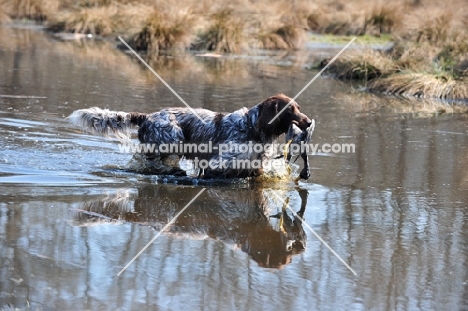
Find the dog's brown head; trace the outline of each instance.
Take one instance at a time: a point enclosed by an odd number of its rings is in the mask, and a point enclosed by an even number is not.
[[[268,98],[258,105],[259,109],[259,114],[256,125],[258,130],[261,130],[266,136],[278,136],[288,131],[289,127],[293,124],[297,125],[300,129],[305,130],[311,125],[313,121],[300,111],[300,107],[297,103],[287,96],[282,94],[279,94]]]

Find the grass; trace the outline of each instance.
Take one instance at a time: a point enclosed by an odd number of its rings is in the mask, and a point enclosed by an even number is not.
[[[50,18],[49,25],[49,29],[55,32],[62,32],[81,33],[98,35],[107,36],[115,32],[118,27],[119,18],[117,18],[118,10],[118,6],[110,5],[112,6],[97,7],[83,8],[75,12],[66,12],[59,14],[54,17]]]
[[[257,47],[264,49],[277,50],[300,49],[304,43],[305,39],[305,33],[303,29],[297,26],[292,23],[288,23],[276,28],[271,29],[264,32],[260,32],[257,36],[258,43]]]
[[[243,12],[237,11],[232,8],[226,7],[222,7],[210,14],[209,18],[210,22],[204,29],[200,31],[197,42],[194,43],[192,47],[198,50],[205,50],[217,52],[233,53],[237,53],[246,48],[247,34],[246,24],[250,23]]]
[[[468,22],[468,17],[461,8],[461,6],[452,3],[447,5],[444,9],[434,8],[430,10],[426,7],[415,7],[406,18],[411,28],[402,28],[401,25],[404,17],[401,17],[401,21],[387,22],[389,28],[385,30],[383,25],[381,31],[387,31],[392,32],[392,38],[395,43],[394,48],[389,51],[381,51],[347,52],[345,57],[338,59],[329,69],[338,79],[353,79],[365,81],[368,90],[381,93],[428,98],[455,99],[468,99],[468,93]],[[325,59],[322,65],[327,64]]]
[[[4,11],[9,17],[17,19],[27,19],[39,21],[44,21],[50,16],[57,13],[59,9],[59,0],[0,0],[0,11]]]
[[[10,17],[8,15],[0,5],[0,25],[3,24],[5,24],[11,21]]]
[[[394,66],[394,62],[382,53],[371,49],[352,51],[335,60],[336,61],[329,65],[328,70],[334,73],[337,79],[360,80],[369,81],[384,76],[386,76],[397,71],[397,70]],[[329,63],[327,58],[320,63],[318,67],[323,67]]]
[[[308,36],[308,40],[314,42],[318,42],[344,45],[351,41],[354,35],[342,35],[322,34],[310,33]],[[380,36],[375,36],[366,34],[366,35],[357,36],[353,44],[366,45],[380,45],[387,44],[391,43],[393,39],[390,34],[384,34]]]
[[[421,73],[400,73],[372,81],[368,87],[370,91],[387,94],[398,95],[408,97],[428,98],[451,99],[468,99],[468,81],[463,81],[457,80],[448,75],[443,75],[437,76],[433,74]]]
[[[403,13],[403,8],[408,6],[404,2],[401,4],[386,4],[378,3],[373,6],[370,12],[366,12],[366,15],[364,19],[363,32],[365,34],[374,33],[378,35],[388,34],[392,33],[396,26],[397,28],[401,22],[401,18],[400,17]]]
[[[394,94],[404,94],[411,96],[447,98],[466,98],[466,82],[468,78],[468,17],[465,0],[452,0],[441,5],[437,0],[397,0],[393,2],[380,0],[371,2],[364,0],[320,0],[312,2],[305,0],[269,0],[265,1],[245,0],[232,0],[228,2],[217,0],[196,1],[192,0],[137,0],[0,0],[0,22],[6,23],[10,19],[29,19],[46,22],[50,30],[79,33],[89,33],[106,37],[114,37],[118,34],[126,38],[135,49],[146,51],[150,57],[156,57],[164,51],[176,48],[204,50],[220,53],[238,53],[254,48],[282,50],[302,49],[306,40],[343,44],[350,41],[351,36],[358,36],[357,44],[368,45],[395,42],[394,48],[390,51],[373,51],[366,49],[361,53],[346,51],[329,69],[337,78],[364,80],[370,90]]]
[[[440,51],[428,45],[425,49],[420,47],[416,48],[410,48],[402,52],[385,52],[372,50],[356,51],[351,52],[338,59],[330,65],[328,70],[334,74],[336,78],[346,80],[361,80],[366,82],[366,86],[369,91],[395,95],[410,96],[423,98],[458,99],[468,99],[468,60],[462,57],[463,61],[459,61],[452,53],[454,49],[445,47]],[[324,67],[328,60],[320,62],[320,67]]]
[[[285,25],[276,29],[271,29],[264,32],[260,32],[256,37],[257,41],[254,46],[261,49],[274,50],[279,50],[300,49],[300,48],[304,41],[304,32],[300,29],[292,25]]]
[[[182,41],[186,47],[186,40],[191,39],[190,45],[194,48],[218,52],[239,52],[251,47],[267,49],[300,49],[306,39],[306,30],[332,34],[363,34],[364,27],[371,32],[373,27],[379,27],[381,33],[391,30],[395,23],[394,18],[396,12],[386,7],[373,8],[369,15],[357,14],[347,14],[350,4],[333,3],[311,3],[305,0],[289,1],[285,0],[273,1],[234,0],[227,3],[217,0],[194,1],[190,0],[175,1],[147,0],[138,1],[124,0],[0,0],[0,6],[10,17],[20,19],[47,20],[50,30],[79,33],[88,33],[106,36],[112,35],[119,31],[129,36],[133,35],[136,43],[144,49],[157,52],[161,49],[171,48],[175,41]],[[194,12],[191,18],[182,11]],[[135,37],[135,29],[138,25],[140,34]],[[359,8],[367,7],[360,3]],[[148,17],[150,11],[153,17]]]
[[[261,7],[261,12],[267,12],[258,16],[255,26],[254,39],[253,46],[261,49],[288,50],[297,50],[302,48],[307,38],[306,34],[307,24],[305,19],[305,15],[301,13],[304,9],[299,6],[294,6],[294,2],[290,6],[285,6],[285,2],[278,1],[275,6],[274,3],[270,3],[270,6]]]
[[[173,11],[169,10],[165,11],[166,12],[153,9],[146,18],[140,29],[134,34],[129,36],[128,42],[135,50],[143,50],[150,54],[158,55],[161,50],[168,50],[174,48],[180,48],[185,49],[190,46],[192,36],[191,31],[195,22],[194,18],[190,12],[185,10],[177,10]]]

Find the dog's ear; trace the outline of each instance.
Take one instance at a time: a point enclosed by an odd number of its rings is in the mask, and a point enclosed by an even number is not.
[[[258,118],[256,124],[257,129],[263,131],[270,132],[266,129],[270,128],[271,130],[274,128],[275,124],[278,120],[278,118],[275,119],[272,124],[268,123],[277,115],[278,111],[279,104],[278,99],[274,97],[270,97],[259,104],[259,113]]]

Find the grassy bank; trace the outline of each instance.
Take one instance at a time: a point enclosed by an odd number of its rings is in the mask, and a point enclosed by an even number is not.
[[[51,30],[107,36],[123,34],[136,40],[136,46],[154,51],[171,48],[181,42],[181,47],[191,47],[220,52],[238,52],[251,48],[274,49],[298,49],[302,47],[309,31],[322,34],[347,35],[382,35],[390,33],[398,23],[394,7],[384,6],[369,7],[366,1],[356,1],[351,5],[346,2],[324,0],[317,2],[302,0],[269,0],[265,1],[243,0],[224,1],[218,0],[206,0],[202,1],[188,0],[175,1],[151,0],[132,1],[124,0],[0,0],[0,13],[15,19],[30,19],[44,22]]]
[[[437,98],[451,100],[468,100],[468,15],[464,1],[450,1],[441,8],[436,2],[428,1],[406,2],[406,11],[396,15],[392,13],[387,20],[393,19],[394,28],[388,29],[395,45],[390,51],[377,51],[369,50],[348,52],[329,66],[329,71],[339,79],[348,80],[362,80],[369,91],[413,97],[428,98]],[[328,60],[323,60],[318,67],[326,66]],[[398,16],[399,20],[394,19]]]
[[[329,70],[336,78],[344,80],[359,80],[363,82],[368,90],[374,92],[412,97],[463,100],[468,99],[468,57],[467,38],[456,41],[450,40],[433,44],[418,42],[398,41],[393,49],[389,51],[359,50],[348,53],[329,65]],[[329,60],[323,60],[318,67],[324,67]],[[463,37],[459,33],[459,38]]]
[[[464,0],[452,0],[441,5],[437,0],[422,0],[370,1],[319,0],[315,2],[303,0],[269,0],[265,1],[243,0],[224,1],[216,0],[197,1],[193,0],[144,0],[140,1],[122,0],[0,0],[0,23],[5,23],[12,19],[30,19],[43,22],[51,31],[93,34],[111,38],[121,34],[136,50],[146,51],[149,55],[158,55],[162,50],[183,49],[207,50],[222,53],[241,53],[253,48],[268,49],[302,49],[306,41],[317,40],[340,43],[355,35],[360,43],[369,44],[395,42],[394,48],[389,51],[360,50],[348,51],[328,68],[339,79],[363,80],[370,91],[409,96],[467,99],[468,50],[468,11]],[[328,60],[322,60],[321,65],[325,65]]]
[[[251,48],[272,49],[301,49],[306,36],[307,24],[305,16],[299,17],[295,11],[291,11],[289,2],[285,1],[254,2],[246,0],[237,0],[229,2],[213,0],[197,1],[192,0],[148,1],[108,0],[81,0],[76,2],[69,0],[0,0],[0,22],[5,22],[9,19],[29,19],[43,22],[51,31],[93,34],[108,37],[122,35],[128,39],[136,49],[143,50],[152,53],[175,48],[188,48],[220,52],[242,52]]]

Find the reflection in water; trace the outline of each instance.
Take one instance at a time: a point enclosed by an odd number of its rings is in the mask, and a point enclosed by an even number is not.
[[[270,192],[284,193],[284,190],[265,189],[225,189],[221,192],[214,188],[210,188],[195,201],[190,206],[175,222],[168,231],[174,234],[188,234],[189,238],[196,238],[205,236],[231,244],[245,252],[262,267],[275,268],[281,268],[285,265],[290,263],[293,255],[300,253],[305,249],[305,235],[300,219],[288,214],[287,207],[274,200],[275,196]],[[167,186],[163,185],[155,186],[147,185],[139,188],[135,195],[130,195],[124,191],[112,196],[97,200],[88,201],[78,208],[74,209],[77,213],[74,219],[74,225],[89,225],[97,223],[123,221],[146,226],[150,226],[159,232],[185,205],[187,200],[179,200],[182,191],[184,198],[192,198],[199,192],[200,188]],[[304,215],[308,194],[307,190],[297,188],[301,200],[300,209],[296,211],[300,218]]]

